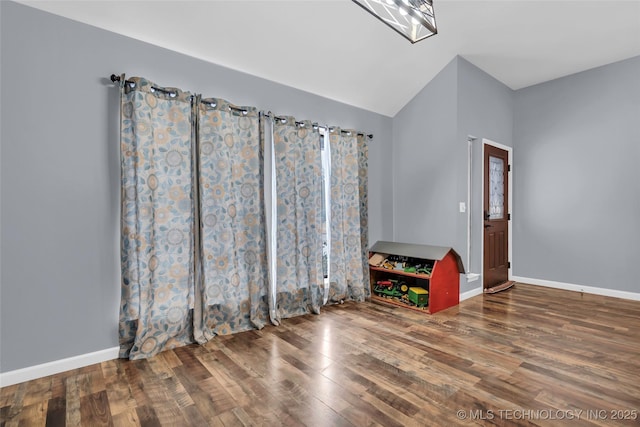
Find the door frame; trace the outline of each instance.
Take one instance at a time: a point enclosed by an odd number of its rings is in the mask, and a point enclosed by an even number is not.
[[[485,190],[485,166],[484,162],[485,154],[485,146],[489,145],[504,150],[508,152],[508,163],[511,167],[508,173],[508,200],[507,213],[512,215],[511,220],[508,221],[508,258],[509,263],[508,274],[508,280],[512,280],[513,258],[513,170],[513,148],[488,139],[483,138],[482,143],[481,168],[482,172],[481,199],[484,204]],[[484,242],[484,232],[482,227],[479,232],[481,237],[480,254],[482,272],[481,274],[482,280],[482,289],[484,289],[484,253],[485,249]],[[482,221],[481,224],[484,224],[484,211],[482,207],[479,210],[479,215]]]

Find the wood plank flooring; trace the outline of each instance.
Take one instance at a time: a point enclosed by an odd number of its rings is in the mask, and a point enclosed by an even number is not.
[[[280,326],[218,338],[204,346],[193,345],[169,351],[143,361],[114,360],[1,389],[0,399],[0,425],[5,426],[251,426],[415,426],[496,425],[586,426],[640,425],[640,302],[636,302],[518,284],[506,292],[472,298],[449,310],[431,316],[375,303],[347,304],[323,308],[322,314],[288,319]]]

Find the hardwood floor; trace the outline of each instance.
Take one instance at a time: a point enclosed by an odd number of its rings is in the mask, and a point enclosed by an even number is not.
[[[326,307],[321,315],[287,319],[282,326],[217,338],[205,346],[194,345],[169,351],[149,360],[135,361],[115,360],[1,389],[0,418],[1,425],[96,426],[103,425],[126,426],[225,426],[248,425],[285,426],[538,425],[551,426],[640,425],[640,302],[516,284],[509,292],[475,297],[433,316],[371,303]]]

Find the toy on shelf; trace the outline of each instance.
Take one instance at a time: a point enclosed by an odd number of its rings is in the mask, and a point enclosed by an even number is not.
[[[397,280],[382,280],[378,281],[374,287],[374,292],[380,296],[392,298],[401,298],[403,294],[400,290]]]
[[[418,307],[424,307],[428,305],[428,291],[420,287],[411,287],[408,291],[408,299],[414,304]]]
[[[390,255],[375,253],[370,258],[369,264],[374,267],[378,267],[389,270],[401,271],[407,273],[430,275],[433,269],[433,263],[428,263],[423,260],[410,257],[394,255]]]
[[[411,287],[403,280],[389,279],[391,280],[379,280],[374,284],[373,289],[374,294],[380,297],[397,301],[412,306],[423,309],[428,305],[428,291],[422,288],[416,287]],[[419,296],[415,296],[414,294],[419,294]]]

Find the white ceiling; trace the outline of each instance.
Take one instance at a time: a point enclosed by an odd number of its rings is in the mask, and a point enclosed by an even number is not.
[[[439,34],[413,45],[350,0],[298,0],[118,1],[40,1],[22,0],[21,3],[231,68],[392,117],[435,76],[456,55],[460,55],[513,89],[517,89],[620,60],[640,55],[640,0],[590,0],[572,1],[550,0],[435,0],[434,5]]]

